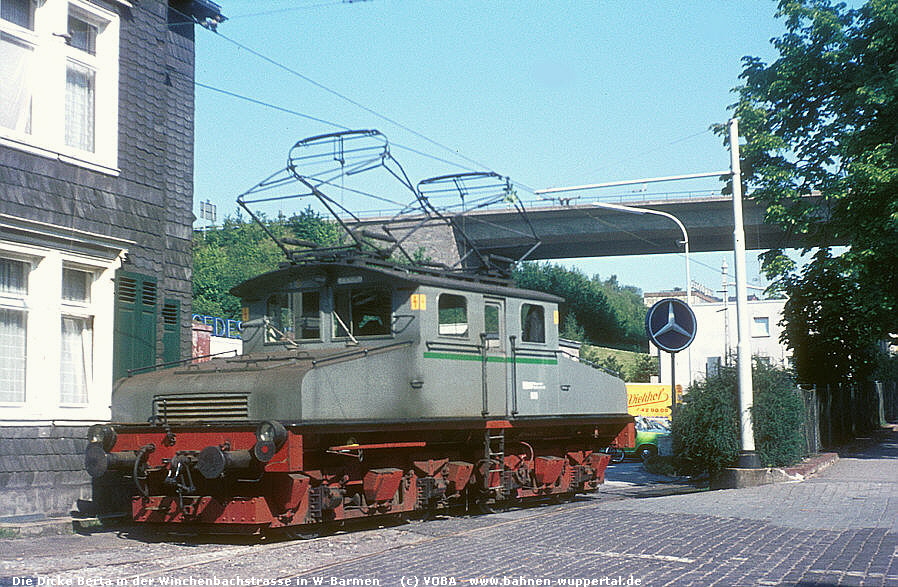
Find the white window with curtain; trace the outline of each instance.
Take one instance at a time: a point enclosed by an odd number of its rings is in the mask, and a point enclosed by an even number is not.
[[[51,156],[62,155],[65,160],[112,174],[117,173],[118,125],[118,77],[119,15],[84,0],[0,0],[0,144]]]
[[[30,75],[34,67],[34,53],[37,37],[34,32],[34,5],[31,0],[0,0],[0,127],[25,135],[31,134],[32,100],[32,86]]]
[[[97,64],[96,53],[96,40],[103,24],[90,14],[70,4],[68,16],[68,53],[66,65],[65,134],[66,145],[82,150],[91,152],[95,151],[96,89]]]
[[[29,263],[21,260],[0,257],[0,403],[21,403],[25,401],[25,383],[27,350],[26,346],[27,334],[27,304]]]
[[[60,403],[64,405],[87,404],[89,397],[89,390],[93,377],[93,317],[90,312],[91,292],[94,276],[92,271],[64,266],[62,270],[62,303],[60,365]]]
[[[89,383],[92,379],[93,353],[93,331],[90,318],[70,316],[63,316],[61,320],[60,390],[60,403],[66,405],[85,404],[88,400],[88,393]]]

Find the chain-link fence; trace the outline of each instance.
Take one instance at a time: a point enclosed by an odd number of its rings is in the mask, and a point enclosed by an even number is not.
[[[830,448],[868,434],[881,427],[884,423],[898,421],[898,381],[880,382],[852,383],[800,386],[799,391],[805,406],[805,416],[803,426],[803,433],[807,454],[813,454],[825,448]]]

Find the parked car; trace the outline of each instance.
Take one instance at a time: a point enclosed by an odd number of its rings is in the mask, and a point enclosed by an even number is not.
[[[659,453],[658,443],[660,439],[670,435],[669,424],[667,420],[644,418],[646,417],[637,417],[635,422],[636,430],[636,438],[634,447],[625,447],[624,449],[626,456],[639,458],[644,461]]]

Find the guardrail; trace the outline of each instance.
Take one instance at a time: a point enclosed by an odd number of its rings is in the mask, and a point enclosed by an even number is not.
[[[582,194],[574,196],[567,195],[555,196],[540,196],[520,200],[527,210],[550,207],[564,207],[597,202],[625,204],[676,202],[712,198],[723,198],[719,190],[690,190],[688,191],[642,191],[621,193],[612,195],[594,195]],[[363,210],[354,212],[359,219],[368,219],[388,217],[398,212],[397,208],[385,209]],[[441,202],[444,198],[430,198],[436,207],[453,212],[460,213],[465,211],[461,204],[446,206]],[[513,209],[512,204],[499,202],[490,206],[479,207],[477,211]]]

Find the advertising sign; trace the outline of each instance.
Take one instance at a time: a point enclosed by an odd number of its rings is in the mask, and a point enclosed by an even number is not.
[[[649,418],[670,418],[671,408],[670,385],[653,383],[627,383],[628,414],[635,416],[641,416]],[[677,386],[678,399],[681,394],[681,388]]]

